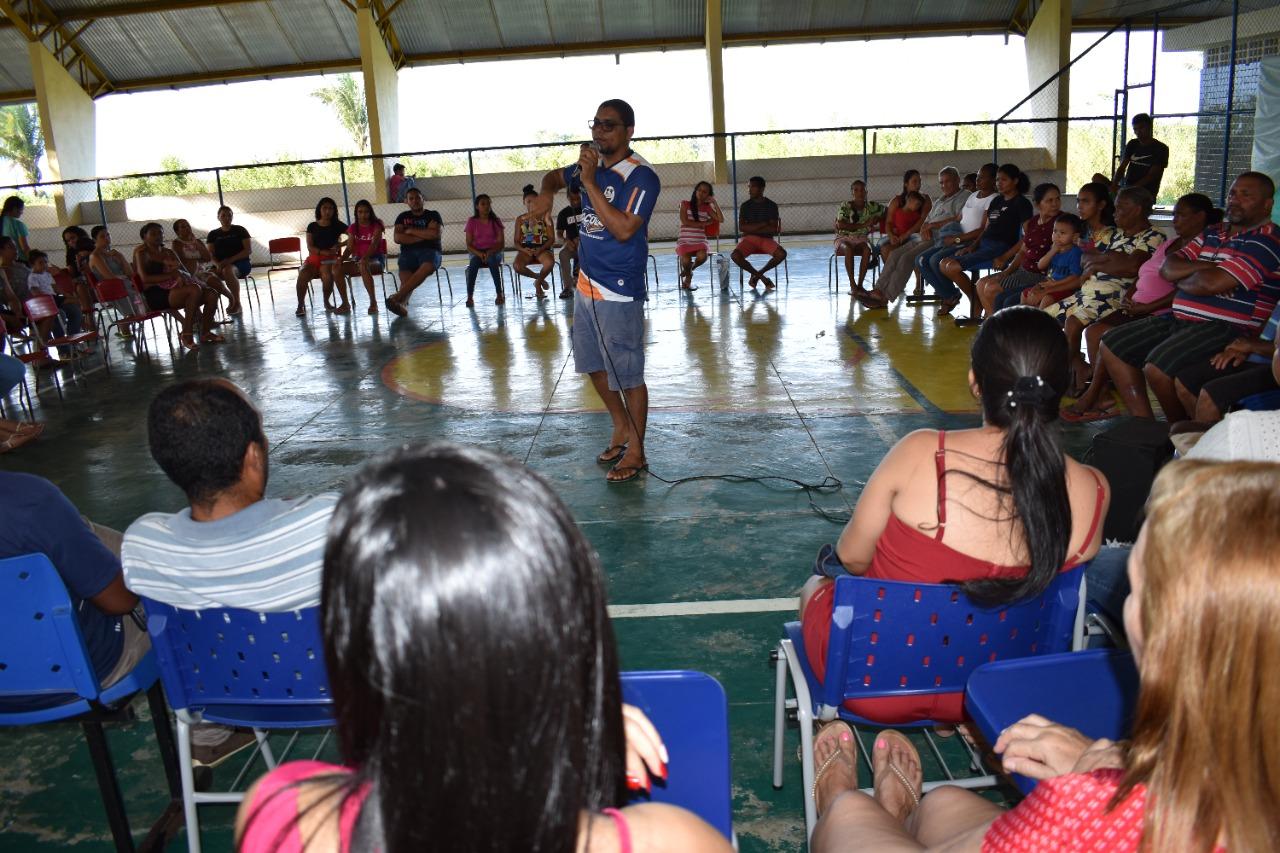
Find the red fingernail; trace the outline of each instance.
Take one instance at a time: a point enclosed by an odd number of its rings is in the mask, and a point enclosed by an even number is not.
[[[637,791],[641,790],[642,786],[640,780],[633,776],[628,774],[626,777],[627,786],[630,790]]]
[[[668,767],[666,763],[661,763],[661,771],[660,775],[665,782],[668,778]]]

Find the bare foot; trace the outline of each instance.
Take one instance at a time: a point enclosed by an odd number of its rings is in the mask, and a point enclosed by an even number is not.
[[[920,792],[923,778],[918,751],[904,735],[894,730],[884,730],[877,737],[872,754],[873,784],[876,799],[891,815],[903,822],[919,804]]]
[[[842,794],[855,790],[857,786],[856,759],[852,732],[849,726],[841,721],[825,725],[819,732],[814,743],[814,760],[816,768],[814,786],[814,804],[819,817]]]
[[[775,283],[771,279],[766,276],[761,275],[760,279],[765,284],[766,291],[770,291],[775,289],[776,287]]]

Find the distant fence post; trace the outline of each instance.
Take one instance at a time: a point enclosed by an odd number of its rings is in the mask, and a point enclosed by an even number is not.
[[[342,189],[344,210],[346,217],[348,223],[352,222],[347,183],[345,171],[345,159],[339,158],[338,162],[340,174],[340,180]]]
[[[472,150],[468,149],[467,153],[468,167],[468,171],[470,182],[471,196],[473,200],[476,198],[476,188],[475,175],[473,161]]]
[[[95,182],[96,186],[101,224],[105,227],[107,224],[107,217],[105,208],[105,204],[102,192],[101,180],[96,180]]]
[[[993,132],[992,163],[999,164],[999,158],[998,153],[999,149],[998,136],[998,131],[1000,122],[998,119],[993,122]]]
[[[736,136],[732,134],[729,136],[730,146],[731,176],[733,191],[734,237],[735,241],[739,239],[738,202],[737,163],[736,150]]]
[[[220,169],[215,168],[215,179],[219,203],[219,207],[225,206],[225,202],[223,196],[223,191],[220,174]]]
[[[862,130],[862,178],[865,187],[869,179],[869,167],[867,143],[867,129],[865,126]]]
[[[1233,108],[1238,41],[1239,0],[1232,0],[1232,19],[1228,79],[1222,149],[1222,162],[1219,203],[1224,205],[1229,181],[1228,174],[1232,131],[1231,127]]]

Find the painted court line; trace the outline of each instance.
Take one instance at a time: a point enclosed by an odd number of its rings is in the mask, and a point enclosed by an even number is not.
[[[615,619],[630,618],[683,616],[698,616],[702,615],[798,611],[798,596],[782,598],[681,602],[623,605],[612,605],[608,608],[610,616]]]

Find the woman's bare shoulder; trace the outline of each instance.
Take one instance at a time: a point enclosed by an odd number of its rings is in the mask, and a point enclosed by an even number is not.
[[[623,809],[622,813],[628,824],[634,853],[655,853],[674,850],[687,851],[691,853],[729,853],[732,849],[728,841],[719,832],[693,813],[675,806],[658,803],[644,803]],[[614,853],[619,847],[606,850],[593,844],[591,853]]]

